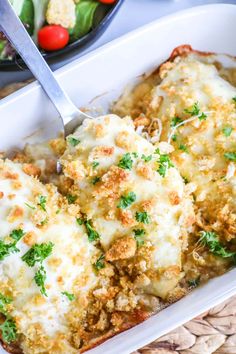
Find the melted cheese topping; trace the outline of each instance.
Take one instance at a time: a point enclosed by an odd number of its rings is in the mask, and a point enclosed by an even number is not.
[[[24,237],[16,244],[19,252],[11,254],[0,261],[0,293],[10,295],[13,299],[11,315],[16,322],[18,332],[21,336],[21,347],[25,353],[75,353],[76,351],[70,343],[70,329],[66,316],[72,307],[78,307],[77,316],[83,316],[83,312],[86,305],[86,297],[90,289],[96,285],[97,280],[91,265],[91,258],[97,252],[94,246],[89,242],[83,226],[79,226],[76,222],[77,211],[72,210],[58,194],[54,187],[48,185],[44,186],[36,179],[24,173],[24,166],[7,161],[0,160],[0,196],[1,240],[7,243],[11,242],[10,233],[16,229],[22,229],[25,233]],[[51,255],[43,261],[46,272],[46,285],[47,297],[42,295],[34,280],[34,276],[38,268],[38,264],[31,268],[20,258],[35,244],[47,243],[51,241],[54,245]],[[76,300],[71,302],[61,293],[65,291],[75,295]],[[46,197],[45,212],[39,205],[39,195]],[[43,227],[40,223],[47,219],[47,223]]]
[[[187,120],[191,116],[183,111],[190,108],[194,103],[198,102],[201,112],[206,112],[207,116],[205,120],[194,119],[178,127],[174,132],[176,136],[176,141],[171,143],[176,147],[172,156],[182,175],[193,183],[192,187],[196,196],[196,201],[201,213],[206,221],[212,225],[210,226],[229,240],[235,236],[236,205],[235,200],[236,190],[235,162],[228,159],[224,154],[235,151],[236,125],[236,110],[235,103],[232,98],[236,96],[236,88],[219,76],[216,66],[200,62],[190,55],[184,58],[178,58],[172,63],[168,62],[162,65],[160,72],[162,82],[153,89],[149,103],[151,115],[162,119],[164,130],[161,139],[166,141],[172,132],[171,121],[176,116],[183,120]],[[186,147],[187,153],[180,150],[181,144]],[[229,137],[224,134],[225,128],[230,130]]]
[[[143,266],[152,281],[147,287],[148,291],[163,297],[175,286],[181,275],[181,260],[182,238],[184,234],[182,227],[190,227],[193,220],[191,201],[185,194],[183,181],[177,170],[172,167],[167,169],[165,178],[157,172],[159,155],[155,153],[155,148],[147,141],[135,133],[133,125],[129,119],[121,119],[115,115],[110,115],[91,120],[86,120],[83,124],[67,141],[67,149],[61,160],[64,167],[64,172],[66,176],[74,180],[75,184],[72,188],[71,194],[78,194],[81,210],[92,223],[95,230],[99,233],[101,245],[106,250],[106,259],[110,261],[129,259],[130,263],[139,261],[134,257],[137,253],[136,246],[133,241],[135,229],[145,229],[144,241],[150,256],[149,265]],[[135,194],[136,200],[124,209],[118,207],[120,200],[131,192]],[[119,168],[119,163],[126,153],[132,161],[132,165],[128,168]],[[136,219],[139,212],[146,212],[150,221],[146,224]],[[169,144],[163,144],[159,146],[162,154],[169,150]],[[143,155],[152,157],[149,162],[144,162]],[[77,145],[75,145],[71,139],[75,139]]]

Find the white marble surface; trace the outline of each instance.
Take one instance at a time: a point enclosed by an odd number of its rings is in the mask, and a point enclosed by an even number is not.
[[[112,40],[134,29],[150,22],[163,16],[177,11],[183,9],[199,5],[217,3],[227,3],[236,4],[236,0],[227,0],[223,1],[219,0],[125,0],[119,12],[111,24],[103,35],[88,49],[83,52],[63,61],[59,64],[52,66],[53,71],[54,70],[72,60]],[[21,81],[31,77],[30,71],[26,71],[16,72],[0,71],[0,87],[12,82]]]

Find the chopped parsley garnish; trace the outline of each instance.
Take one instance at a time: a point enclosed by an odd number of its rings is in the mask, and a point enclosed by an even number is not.
[[[145,156],[144,154],[140,157],[146,162],[150,162],[152,159],[152,155]]]
[[[179,145],[179,150],[181,150],[187,153],[188,153],[188,149],[186,145],[182,144]]]
[[[144,229],[135,229],[133,231],[134,233],[134,237],[137,243],[138,248],[139,247],[145,244],[144,243],[143,237],[145,234],[146,233]]]
[[[200,276],[195,279],[192,279],[188,280],[188,283],[189,287],[193,288],[197,287],[200,283]]]
[[[190,116],[198,116],[199,121],[206,120],[207,116],[204,112],[201,112],[199,105],[198,101],[197,103],[196,101],[190,108],[186,109],[184,109],[184,113],[190,114]]]
[[[46,212],[46,205],[47,199],[46,197],[41,195],[40,197],[39,195],[39,200],[38,204],[41,208],[42,210]]]
[[[91,224],[91,220],[89,220],[84,222],[86,229],[88,237],[88,240],[91,242],[95,241],[101,238],[100,237],[100,236],[97,231],[93,228]]]
[[[2,334],[1,336],[3,341],[8,344],[15,341],[17,337],[17,330],[16,325],[14,320],[10,318],[7,318],[0,326],[0,330]]]
[[[130,206],[134,201],[135,203],[136,198],[136,194],[134,192],[130,192],[125,196],[121,196],[119,204],[116,206],[121,209],[125,209]]]
[[[27,203],[25,203],[26,206],[31,209],[33,210],[37,209],[35,207],[30,205]]]
[[[43,265],[41,265],[38,270],[35,274],[34,279],[36,284],[40,289],[41,294],[47,296],[45,285],[46,277],[46,271]]]
[[[184,113],[190,114],[192,116],[196,116],[200,114],[200,110],[199,103],[197,102],[195,102],[190,108],[186,109],[184,109]]]
[[[131,170],[133,165],[133,159],[132,161],[131,154],[129,153],[125,153],[127,154],[124,154],[120,161],[119,160],[118,167],[119,167],[123,169],[126,169]]]
[[[101,177],[95,176],[96,177],[92,178],[91,183],[94,185],[98,183],[101,179]]]
[[[18,242],[25,234],[25,232],[21,229],[17,229],[13,230],[10,234],[10,237],[16,241]]]
[[[84,220],[81,218],[76,218],[76,221],[78,225],[83,225],[84,224]]]
[[[20,251],[19,250],[16,246],[16,242],[10,243],[8,244],[4,243],[1,239],[0,242],[0,261],[4,259],[4,258],[8,256],[12,253],[16,253]]]
[[[56,214],[58,215],[61,211],[61,209],[57,209]]]
[[[75,295],[66,291],[65,291],[61,293],[63,294],[61,295],[65,295],[68,299],[70,301],[74,301],[76,297],[75,296]]]
[[[173,118],[172,119],[170,125],[172,128],[176,126],[178,124],[182,122],[182,119],[180,117],[176,116]]]
[[[229,137],[231,134],[233,130],[233,128],[229,126],[225,127],[222,129],[223,134],[227,137]]]
[[[148,212],[136,212],[135,217],[137,221],[141,223],[148,224],[150,223],[150,216],[146,213]]]
[[[198,118],[200,121],[205,120],[207,119],[207,115],[206,114],[202,112],[198,117]]]
[[[80,140],[75,138],[76,137],[71,136],[70,137],[69,136],[67,140],[71,146],[76,147],[80,142]]]
[[[0,313],[4,314],[5,316],[7,313],[6,305],[10,304],[12,302],[12,298],[11,298],[7,296],[4,296],[1,292],[0,295]]]
[[[99,162],[95,161],[92,163],[92,168],[94,169],[99,166]]]
[[[138,158],[138,153],[136,152],[132,152],[132,155],[136,158]]]
[[[155,153],[160,155],[159,158],[158,162],[159,164],[159,169],[158,167],[157,172],[163,177],[165,177],[167,170],[171,167],[175,167],[170,159],[168,154],[160,154],[160,150],[156,148]]]
[[[75,195],[67,194],[66,197],[69,204],[71,204],[75,203],[76,199],[77,201],[77,196]]]
[[[224,154],[224,157],[229,160],[232,161],[236,161],[236,152],[228,152]]]
[[[204,246],[208,248],[210,252],[217,256],[224,258],[227,258],[232,257],[236,255],[236,252],[231,252],[226,249],[220,242],[219,240],[219,236],[214,232],[210,232],[202,231],[200,233],[200,243]]]
[[[236,104],[236,97],[235,95],[232,99]]]
[[[172,138],[172,141],[176,142],[177,140],[177,135],[175,134],[173,134],[171,140]]]
[[[96,270],[98,271],[104,268],[105,268],[105,263],[104,261],[105,257],[102,253],[97,260],[93,265]]]
[[[47,217],[42,221],[41,220],[40,225],[43,226],[47,224],[48,222],[48,218]]]
[[[51,242],[48,243],[36,244],[31,248],[21,257],[24,262],[26,262],[29,267],[33,267],[37,262],[42,263],[52,252],[54,244]]]

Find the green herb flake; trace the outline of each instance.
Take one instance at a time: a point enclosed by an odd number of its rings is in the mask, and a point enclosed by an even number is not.
[[[67,138],[67,140],[71,146],[76,147],[80,142],[80,140],[75,138],[76,137],[71,136]]]
[[[75,296],[75,295],[66,291],[62,292],[61,294],[67,297],[69,301],[74,301],[76,297]]]
[[[172,128],[174,127],[183,121],[180,117],[176,116],[172,118],[170,125]]]
[[[235,95],[232,99],[234,102],[235,104],[236,102],[236,97]]]
[[[144,229],[135,229],[133,230],[134,234],[134,237],[137,243],[138,248],[139,247],[144,245],[144,242],[143,237],[146,233]]]
[[[135,217],[137,221],[141,223],[148,224],[150,223],[150,216],[146,213],[148,212],[136,212]]]
[[[227,137],[229,137],[231,134],[233,130],[233,128],[229,126],[225,127],[222,129],[223,134]]]
[[[228,152],[224,154],[224,157],[229,160],[232,161],[236,161],[236,152]]]
[[[16,241],[17,243],[25,234],[25,232],[21,229],[17,229],[13,230],[10,234],[10,237]]]
[[[190,288],[194,288],[198,286],[199,286],[200,282],[200,276],[195,279],[192,279],[188,280],[188,285]]]
[[[198,117],[199,120],[202,121],[207,119],[207,115],[206,114],[202,112]]]
[[[75,203],[76,199],[77,201],[77,196],[75,195],[67,194],[66,197],[69,204],[71,204]]]
[[[46,212],[46,205],[47,199],[46,197],[41,195],[40,197],[39,195],[39,200],[38,204],[41,208],[42,210]]]
[[[40,221],[40,225],[43,226],[47,224],[48,222],[48,218],[46,217],[41,223]]]
[[[129,153],[125,153],[127,154],[124,154],[120,161],[119,160],[118,167],[119,167],[123,169],[131,170],[133,165],[133,161],[131,157],[131,154]]]
[[[95,169],[99,166],[99,162],[95,161],[92,163],[92,168]]]
[[[134,201],[135,203],[136,198],[136,194],[134,192],[130,192],[125,196],[121,196],[119,204],[116,206],[121,209],[125,209],[130,206]]]
[[[158,149],[156,149],[155,153],[159,154],[159,161],[158,159],[159,169],[158,167],[157,172],[163,177],[165,177],[167,171],[170,167],[174,167],[174,166],[168,154],[160,154],[160,150]]]
[[[84,224],[84,220],[81,218],[76,218],[76,221],[78,225],[83,225]]]
[[[41,265],[37,272],[35,274],[34,279],[36,284],[40,289],[41,294],[47,297],[46,289],[45,287],[46,275],[46,271],[43,265]]]
[[[16,325],[14,320],[10,318],[7,318],[0,326],[1,335],[2,339],[5,343],[9,344],[12,342],[16,341],[17,335],[17,330]]]
[[[176,142],[177,140],[177,135],[175,134],[173,134],[171,140],[172,138],[172,141]]]
[[[187,177],[183,176],[182,177],[183,179],[185,184],[189,183],[189,181]]]
[[[13,301],[12,298],[11,298],[7,296],[4,296],[1,292],[0,294],[0,313],[5,314],[3,315],[7,315],[7,310],[6,305],[10,304]]]
[[[26,206],[31,209],[33,210],[37,209],[35,207],[30,205],[31,204],[25,203]]]
[[[105,264],[104,259],[105,261],[105,255],[101,254],[97,260],[93,265],[96,271],[98,271],[104,268],[105,268]]]
[[[26,262],[29,267],[33,267],[37,262],[42,263],[47,257],[51,255],[54,246],[55,245],[51,242],[48,243],[36,244],[31,248],[21,257],[24,262]]]
[[[0,261],[2,260],[11,254],[14,253],[20,252],[20,250],[16,247],[16,243],[15,242],[13,243],[8,244],[4,243],[1,239],[0,241]]]
[[[138,153],[136,152],[132,152],[133,157],[138,158]]]
[[[204,246],[208,248],[211,253],[217,256],[224,258],[235,257],[236,253],[236,252],[231,252],[226,249],[220,242],[219,240],[219,236],[214,232],[210,232],[202,231],[200,233],[200,243]]]
[[[197,102],[195,102],[190,108],[186,109],[184,109],[184,113],[190,114],[192,116],[198,116],[200,114],[200,110],[199,103]]]
[[[96,177],[92,178],[91,183],[94,185],[98,183],[101,179],[101,177],[95,176]]]
[[[142,159],[146,162],[150,162],[152,159],[152,155],[145,156],[144,153],[141,158]]]
[[[88,237],[89,242],[93,242],[100,239],[100,236],[97,231],[93,228],[91,224],[91,220],[89,220],[84,222],[86,229]]]
[[[57,209],[56,214],[56,215],[60,214],[61,210],[62,209]]]
[[[184,152],[188,153],[188,149],[186,145],[182,144],[179,145],[179,150],[183,151]]]

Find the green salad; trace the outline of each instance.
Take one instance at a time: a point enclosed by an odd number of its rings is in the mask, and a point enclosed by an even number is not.
[[[9,0],[16,13],[35,42],[43,51],[54,51],[59,50],[89,33],[102,19],[108,11],[110,6],[114,4],[117,0]],[[15,52],[6,38],[3,33],[0,32],[0,60],[12,60],[15,54]]]

